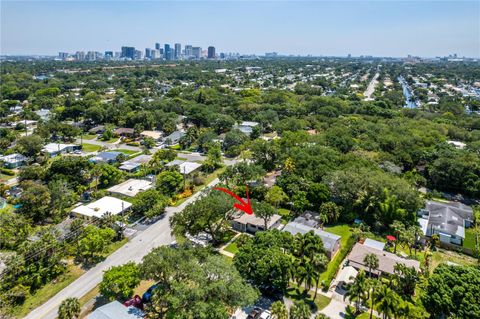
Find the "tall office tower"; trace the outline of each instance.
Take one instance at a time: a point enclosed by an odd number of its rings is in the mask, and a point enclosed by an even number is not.
[[[151,57],[152,49],[148,48],[146,48],[145,51],[145,58],[150,59]]]
[[[69,54],[65,52],[59,52],[59,57],[61,60],[65,60],[67,59]]]
[[[134,59],[135,57],[135,47],[122,47],[121,50],[121,58],[125,58]]]
[[[77,51],[75,54],[75,59],[79,61],[81,61],[85,60],[85,52],[83,51]]]
[[[86,60],[89,61],[95,61],[96,59],[96,53],[93,51],[88,51],[86,56]]]
[[[223,53],[220,53],[220,59],[225,59],[225,53],[221,52]]]
[[[175,59],[179,59],[181,55],[181,45],[180,43],[176,43],[174,44],[175,52]]]
[[[164,49],[162,48],[160,48],[159,51],[161,56],[163,57],[164,53]]]
[[[114,54],[113,55],[113,51],[105,51],[104,56],[105,59],[108,59],[113,58]]]
[[[135,50],[135,54],[134,58],[137,59],[142,59],[143,57],[143,52],[140,50]]]
[[[193,45],[185,45],[185,56],[187,57],[191,57],[193,55],[192,46]]]
[[[152,50],[151,49],[151,54],[150,59],[154,60],[155,59],[159,59],[160,57],[160,50],[156,49]]]
[[[202,52],[202,51],[201,47],[192,47],[192,57],[193,55],[196,59],[200,59]]]
[[[215,54],[215,47],[211,46],[209,46],[208,49],[207,58],[210,59],[214,59],[216,57]]]
[[[171,60],[172,58],[171,49],[169,44],[164,44],[164,58],[167,60]]]
[[[156,50],[160,50],[161,48],[161,47],[160,43],[155,43],[155,48]]]

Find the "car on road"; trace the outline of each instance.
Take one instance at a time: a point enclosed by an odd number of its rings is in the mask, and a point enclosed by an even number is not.
[[[266,310],[262,312],[259,318],[260,319],[270,319],[272,318],[271,313],[269,310]]]
[[[258,307],[254,307],[250,312],[247,317],[247,319],[259,319],[263,311],[264,310]]]

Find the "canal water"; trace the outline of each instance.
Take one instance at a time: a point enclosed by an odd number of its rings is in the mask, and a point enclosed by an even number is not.
[[[408,85],[408,84],[405,79],[401,76],[399,76],[398,79],[402,86],[403,94],[405,98],[405,103],[404,107],[407,108],[414,109],[412,108],[417,108],[418,106],[416,101],[411,101],[410,98],[412,95],[410,88]]]

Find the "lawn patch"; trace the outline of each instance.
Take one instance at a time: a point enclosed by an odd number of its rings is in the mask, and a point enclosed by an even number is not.
[[[82,150],[87,153],[99,151],[102,147],[103,146],[93,144],[83,143],[82,146]]]
[[[234,240],[233,242],[229,244],[229,245],[224,248],[224,251],[230,252],[230,253],[234,254],[238,253],[239,250],[236,242]]]

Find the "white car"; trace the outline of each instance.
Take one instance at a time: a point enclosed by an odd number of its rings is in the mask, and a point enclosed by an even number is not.
[[[271,316],[271,312],[268,310],[264,310],[261,314],[259,318],[260,319],[269,319],[273,318]]]

